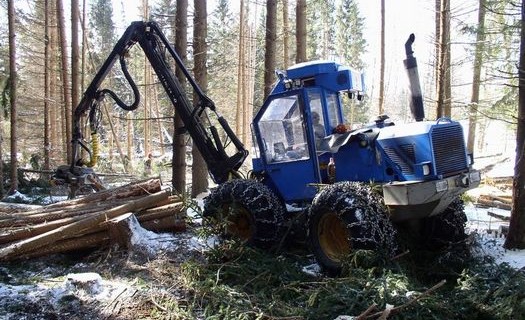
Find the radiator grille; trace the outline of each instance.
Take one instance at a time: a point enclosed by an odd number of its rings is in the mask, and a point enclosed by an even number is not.
[[[404,174],[413,174],[414,172],[412,164],[415,162],[415,157],[414,146],[410,144],[405,145],[401,145],[399,150],[393,147],[387,147],[384,149],[389,158],[395,163],[400,166],[401,170]],[[411,163],[407,162],[408,159]]]
[[[442,175],[446,176],[468,168],[465,149],[465,144],[461,126],[458,124],[454,126],[438,126],[434,127],[431,133],[432,142],[437,175]]]

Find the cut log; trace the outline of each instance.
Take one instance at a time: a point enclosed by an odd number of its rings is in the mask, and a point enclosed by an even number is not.
[[[109,245],[110,241],[109,234],[105,231],[101,231],[103,232],[94,233],[75,238],[73,238],[62,240],[42,248],[38,250],[18,255],[11,258],[12,260],[17,259],[26,259],[44,256],[47,255],[61,253],[65,253],[73,251],[85,250],[90,249],[103,247]]]
[[[110,200],[103,202],[81,204],[81,205],[76,204],[69,207],[62,207],[52,211],[42,212],[35,211],[30,214],[18,214],[12,215],[12,219],[8,219],[0,220],[0,228],[25,226],[29,224],[35,224],[53,221],[76,216],[85,216],[95,212],[105,211],[117,206],[142,198],[143,196],[122,199]]]
[[[26,227],[16,228],[12,228],[8,229],[4,228],[2,233],[0,233],[0,244],[5,244],[11,242],[28,238],[41,234],[65,225],[84,219],[86,217],[69,217],[71,218],[66,218],[49,222],[34,225],[30,225]]]
[[[184,205],[180,202],[176,203],[171,203],[166,205],[153,208],[138,212],[136,215],[139,222],[143,222],[145,221],[157,219],[172,215],[172,216],[176,216],[182,219],[186,217],[185,212],[182,212],[183,206]]]
[[[506,204],[512,204],[512,196],[507,196],[499,195],[501,196],[493,195],[483,194],[478,198],[488,201],[499,201]]]
[[[97,227],[103,222],[128,212],[132,212],[142,210],[156,206],[159,202],[167,201],[170,191],[167,190],[156,193],[116,207],[103,212],[95,213],[75,222],[27,239],[13,243],[0,249],[0,260],[7,260],[22,254],[37,250],[47,245],[51,245],[57,241],[89,233],[89,230]]]
[[[51,204],[31,212],[27,212],[24,214],[31,215],[37,213],[42,213],[54,211],[58,208],[71,207],[77,205],[80,207],[87,204],[98,203],[121,199],[126,199],[135,197],[139,197],[159,192],[161,189],[161,183],[160,179],[149,179],[145,180],[141,180],[112,189],[105,190],[87,195],[83,197]]]
[[[481,198],[478,198],[477,203],[478,206],[487,207],[493,207],[506,210],[511,210],[512,207],[511,204],[504,203],[500,201],[496,200],[489,200]]]
[[[116,244],[122,248],[129,249],[131,246],[132,226],[133,220],[132,222],[133,214],[131,213],[126,213],[126,214],[119,216],[108,221],[106,224],[108,228],[110,241],[112,244]]]
[[[177,218],[176,216],[166,216],[168,217],[141,222],[140,225],[145,229],[156,232],[167,232],[165,231],[174,232],[181,232],[186,230],[186,223],[184,219]]]
[[[12,203],[0,202],[0,220],[4,217],[1,213],[6,213],[10,214],[14,213],[23,212],[41,209],[43,207],[39,205],[20,204],[16,203]]]

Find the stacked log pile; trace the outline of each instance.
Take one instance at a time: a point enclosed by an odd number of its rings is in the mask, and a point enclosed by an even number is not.
[[[143,228],[157,232],[166,231],[177,232],[185,229],[185,216],[181,199],[176,196],[171,196],[170,190],[161,190],[161,184],[160,179],[148,179],[113,189],[109,189],[80,198],[50,205],[24,212],[0,214],[0,261],[19,259],[45,255],[55,253],[106,246],[114,243],[126,246],[130,240],[130,225],[135,218]]]

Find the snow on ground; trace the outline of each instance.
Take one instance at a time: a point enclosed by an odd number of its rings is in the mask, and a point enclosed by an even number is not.
[[[479,253],[494,257],[497,263],[502,263],[504,262],[517,269],[525,268],[525,250],[506,250],[503,246],[505,239],[501,231],[501,226],[508,226],[508,223],[488,215],[488,211],[505,216],[511,216],[509,211],[496,208],[479,208],[469,203],[465,208],[465,212],[468,218],[467,227],[468,232],[475,235],[475,239],[479,245]]]

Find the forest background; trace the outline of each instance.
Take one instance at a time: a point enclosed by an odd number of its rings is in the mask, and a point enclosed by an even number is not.
[[[17,168],[51,170],[71,160],[71,114],[81,95],[131,20],[154,20],[159,24],[191,70],[197,73],[203,65],[197,66],[198,57],[204,58],[204,75],[196,78],[247,147],[251,148],[249,126],[251,117],[262,103],[269,87],[274,80],[273,69],[284,69],[297,62],[318,59],[332,59],[366,73],[367,99],[359,104],[347,103],[346,120],[354,128],[385,112],[397,124],[411,120],[408,101],[410,96],[403,66],[404,43],[411,32],[416,34],[415,54],[419,61],[427,120],[447,116],[465,122],[469,150],[479,154],[514,151],[518,118],[518,69],[520,54],[522,3],[517,1],[472,0],[400,1],[333,0],[205,1],[167,0],[134,2],[97,0],[69,1],[56,0],[12,1],[2,0],[0,13],[9,24],[0,25],[0,111],[1,159],[10,160],[11,173],[5,181],[11,192],[17,188]],[[129,57],[131,73],[141,89],[142,104],[136,112],[127,112],[105,101],[100,129],[102,156],[96,171],[110,173],[142,174],[144,157],[152,152],[159,167],[174,155],[182,155],[182,165],[172,170],[174,187],[181,192],[190,191],[195,194],[207,188],[207,180],[196,187],[202,176],[193,175],[192,184],[185,180],[186,147],[192,145],[188,137],[177,134],[173,124],[174,110],[160,87],[140,50],[132,50]],[[117,67],[103,83],[129,101],[130,93]],[[499,125],[501,134],[493,140],[485,133],[488,125]],[[193,172],[202,172],[202,162],[193,161]],[[303,32],[302,19],[306,21]]]

